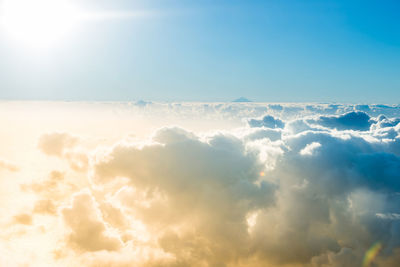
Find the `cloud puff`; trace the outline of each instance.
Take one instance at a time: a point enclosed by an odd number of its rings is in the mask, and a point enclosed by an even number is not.
[[[372,122],[367,114],[363,112],[350,112],[345,114],[337,116],[320,116],[315,122],[320,125],[325,127],[332,128],[340,130],[358,130],[365,131],[369,130],[370,126],[371,126]]]
[[[39,139],[38,146],[39,150],[49,156],[54,156],[66,159],[72,169],[76,171],[87,171],[88,159],[87,154],[77,147],[79,143],[79,138],[71,135],[67,133],[49,133],[47,134],[43,134]]]
[[[146,205],[137,203],[129,207],[135,210],[136,217],[149,227],[165,229],[159,234],[158,241],[163,250],[174,255],[178,262],[194,265],[199,263],[218,264],[233,261],[238,254],[246,254],[248,238],[246,217],[250,212],[271,206],[274,198],[274,186],[265,181],[260,181],[260,172],[264,169],[255,152],[247,151],[242,141],[234,136],[219,134],[202,140],[190,133],[178,128],[165,128],[156,133],[153,139],[157,143],[139,148],[133,146],[117,145],[104,160],[97,162],[93,179],[96,184],[104,184],[118,177],[129,177],[130,185],[140,192],[146,192],[142,200]]]
[[[108,250],[113,251],[120,248],[121,244],[119,239],[107,233],[107,229],[101,218],[101,215],[92,196],[88,193],[83,192],[75,195],[73,198],[71,206],[62,209],[61,211],[63,219],[65,223],[71,231],[68,237],[68,243],[73,247],[83,251],[91,251]]]
[[[35,213],[44,214],[48,214],[55,215],[57,211],[57,209],[55,203],[50,199],[44,199],[37,201],[35,204],[33,212]]]
[[[31,225],[32,223],[32,216],[29,214],[24,213],[16,215],[14,217],[14,222],[20,224],[27,225]]]
[[[383,115],[380,115],[377,119],[377,127],[381,128],[390,127],[394,127],[400,123],[400,118],[394,118],[390,119]]]
[[[78,138],[72,136],[66,133],[48,133],[50,134],[45,134],[40,137],[38,145],[38,148],[44,153],[51,156],[57,156],[61,157],[64,153],[66,149],[74,147],[78,142]]]
[[[8,171],[14,172],[19,171],[19,167],[12,163],[8,161],[0,159],[0,170],[3,169],[7,170]]]
[[[378,240],[386,244],[385,254],[390,255],[399,244],[399,225],[390,223],[375,215],[379,213],[399,213],[400,198],[398,194],[400,190],[399,176],[400,158],[388,152],[386,144],[372,142],[357,136],[336,136],[332,133],[309,131],[299,135],[287,136],[284,141],[288,149],[277,162],[274,169],[266,174],[267,178],[276,179],[280,186],[276,202],[278,203],[273,209],[259,214],[254,233],[258,241],[256,246],[266,258],[275,260],[277,264],[296,263],[306,264],[312,262],[315,266],[356,266],[363,256],[359,251],[365,251]],[[315,255],[330,258],[324,264],[318,265]],[[332,255],[342,255],[345,250],[347,255],[341,263],[340,258]],[[274,231],[264,231],[272,227]]]
[[[313,142],[313,143],[306,145],[306,147],[301,150],[300,153],[302,155],[312,155],[314,153],[314,149],[315,150],[321,146],[321,144],[317,142]]]
[[[285,125],[283,121],[274,117],[270,115],[267,115],[262,118],[263,119],[256,120],[258,119],[251,119],[247,122],[250,126],[251,127],[263,127],[275,129],[276,128],[284,128]]]

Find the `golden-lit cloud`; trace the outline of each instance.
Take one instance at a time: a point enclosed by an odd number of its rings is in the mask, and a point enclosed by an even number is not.
[[[79,138],[72,136],[67,133],[59,133],[54,133],[43,134],[39,139],[38,148],[45,154],[49,156],[53,156],[67,159],[68,163],[69,163],[71,168],[76,171],[86,171],[88,163],[88,157],[84,151],[78,147],[79,142]]]
[[[14,221],[19,224],[30,225],[32,224],[32,216],[28,214],[19,214],[14,216]]]
[[[59,156],[57,157],[63,156],[66,150],[73,148],[78,142],[79,139],[70,135],[66,133],[53,133],[49,134],[44,134],[40,137],[38,145],[38,148],[44,153],[50,156]]]
[[[66,241],[73,247],[83,251],[116,250],[120,247],[120,242],[117,237],[107,234],[105,225],[101,218],[101,214],[96,206],[95,202],[90,194],[85,192],[74,195],[71,206],[62,209],[61,212],[64,222],[71,231]]]
[[[19,171],[19,167],[12,163],[5,160],[0,159],[0,170],[3,169],[8,171],[13,172]]]
[[[64,127],[53,127],[45,120],[36,122],[46,126],[44,133],[37,130],[28,151],[19,147],[26,157],[9,156],[22,168],[11,168],[14,164],[4,161],[1,181],[5,193],[0,208],[4,216],[0,221],[4,230],[0,237],[0,250],[8,255],[9,265],[53,266],[290,266],[328,267],[373,265],[395,267],[400,256],[400,179],[400,125],[395,116],[341,112],[351,108],[344,106],[332,115],[332,107],[317,107],[302,106],[302,114],[291,106],[267,107],[268,117],[258,116],[243,120],[242,114],[248,114],[253,104],[231,107],[232,113],[220,110],[221,120],[229,114],[231,120],[243,124],[238,128],[215,128],[214,124],[201,131],[182,119],[172,124],[181,126],[151,127],[142,131],[151,133],[140,138],[130,136],[130,130],[116,138],[113,132],[106,132],[101,124],[95,130],[81,126],[92,122],[92,117],[82,111],[82,118]],[[203,119],[198,104],[192,104],[199,112],[189,119],[205,126],[208,120],[219,120],[203,109]],[[150,104],[138,109],[133,104],[132,109],[157,118],[163,106],[152,109]],[[115,129],[126,129],[126,118],[117,112],[111,116]],[[20,140],[30,140],[32,132],[27,130],[20,133]],[[174,110],[179,107],[170,107],[165,116],[177,116]],[[209,104],[213,112],[218,108]],[[51,112],[55,107],[47,107]]]

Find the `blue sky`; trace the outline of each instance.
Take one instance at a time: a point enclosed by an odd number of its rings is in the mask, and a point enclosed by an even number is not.
[[[83,0],[76,2],[87,11],[144,11],[150,15],[138,17],[107,19],[82,23],[61,42],[44,49],[37,50],[10,38],[4,32],[0,36],[0,99],[48,100],[118,100],[127,101],[140,99],[162,101],[228,101],[243,96],[256,101],[282,102],[303,101],[329,102],[400,103],[400,1],[255,1],[177,1],[167,0],[161,1]]]

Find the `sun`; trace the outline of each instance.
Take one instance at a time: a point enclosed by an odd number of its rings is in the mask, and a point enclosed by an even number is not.
[[[46,47],[62,40],[76,25],[79,20],[80,10],[69,1],[65,0],[3,0],[0,13],[1,19],[1,25],[5,31],[13,38],[31,47]]]

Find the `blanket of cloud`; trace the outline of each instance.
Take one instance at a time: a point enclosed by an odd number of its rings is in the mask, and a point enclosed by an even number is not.
[[[350,266],[398,266],[400,259],[400,106],[376,105],[235,103],[153,103],[141,101],[129,103],[104,103],[0,102],[0,119],[2,123],[0,159],[0,222],[2,230],[0,236],[0,266],[241,266],[329,267]]]

